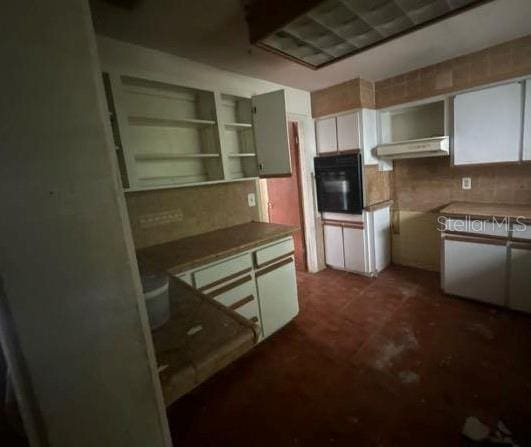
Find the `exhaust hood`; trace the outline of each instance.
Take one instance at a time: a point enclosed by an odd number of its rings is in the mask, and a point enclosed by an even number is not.
[[[383,144],[376,147],[376,153],[377,157],[388,160],[397,159],[417,158],[443,156],[449,156],[449,136],[443,136],[441,137],[436,137],[419,139],[392,143]]]

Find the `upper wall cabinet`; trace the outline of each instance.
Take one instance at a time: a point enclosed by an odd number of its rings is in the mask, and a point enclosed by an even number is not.
[[[531,80],[527,80],[525,84],[525,100],[524,123],[523,150],[523,160],[527,161],[531,161]]]
[[[317,149],[318,153],[329,153],[341,151],[359,150],[361,148],[360,141],[360,121],[359,112],[351,112],[351,113],[320,119],[316,121],[316,127]]]
[[[330,118],[320,119],[316,121],[316,128],[317,150],[319,154],[337,152],[338,148],[337,143],[337,134],[336,117],[328,117]]]
[[[339,151],[357,150],[361,148],[360,141],[360,120],[358,112],[351,113],[337,116],[336,120],[337,124],[337,146]]]
[[[259,173],[261,177],[287,176],[291,175],[291,167],[286,114],[285,95],[283,90],[281,90],[252,97],[255,141]]]
[[[238,97],[221,93],[179,86],[147,79],[115,74],[104,75],[113,132],[124,185],[128,189],[134,190],[191,185],[248,178],[287,175],[291,173],[284,90],[273,92],[251,98]]]
[[[513,83],[457,95],[454,100],[454,165],[461,165],[506,162],[514,162],[520,160],[522,113],[522,83]]]

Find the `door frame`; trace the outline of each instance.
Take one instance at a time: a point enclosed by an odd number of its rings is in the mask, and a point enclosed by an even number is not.
[[[287,113],[287,121],[295,123],[297,127],[298,143],[298,164],[299,168],[298,175],[299,200],[302,213],[301,216],[301,231],[303,231],[303,237],[305,249],[305,262],[308,272],[314,273],[319,271],[317,251],[317,239],[315,215],[315,197],[313,181],[313,159],[316,154],[314,120],[309,116]],[[268,195],[266,179],[257,179],[256,185],[259,198],[259,219],[264,222],[269,222]]]

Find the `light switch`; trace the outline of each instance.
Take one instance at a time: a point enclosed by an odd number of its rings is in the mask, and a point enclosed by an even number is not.
[[[256,205],[256,198],[254,193],[249,193],[248,196],[248,206],[251,207],[255,207]]]
[[[471,184],[471,178],[469,177],[463,177],[462,180],[462,189],[465,190],[470,190],[472,185]]]

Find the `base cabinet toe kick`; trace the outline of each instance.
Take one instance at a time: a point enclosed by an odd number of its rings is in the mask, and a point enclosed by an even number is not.
[[[180,279],[256,324],[259,328],[259,341],[263,340],[281,328],[293,319],[299,312],[298,298],[294,257],[294,246],[293,237],[289,236],[272,242],[261,245],[252,250],[230,256],[176,275]]]
[[[465,218],[462,223],[457,219],[446,219],[445,231],[441,232],[441,288],[446,293],[524,312],[531,313],[531,230],[531,223],[522,229],[520,224],[509,222],[504,225],[493,224],[488,221],[474,229],[467,228]]]

